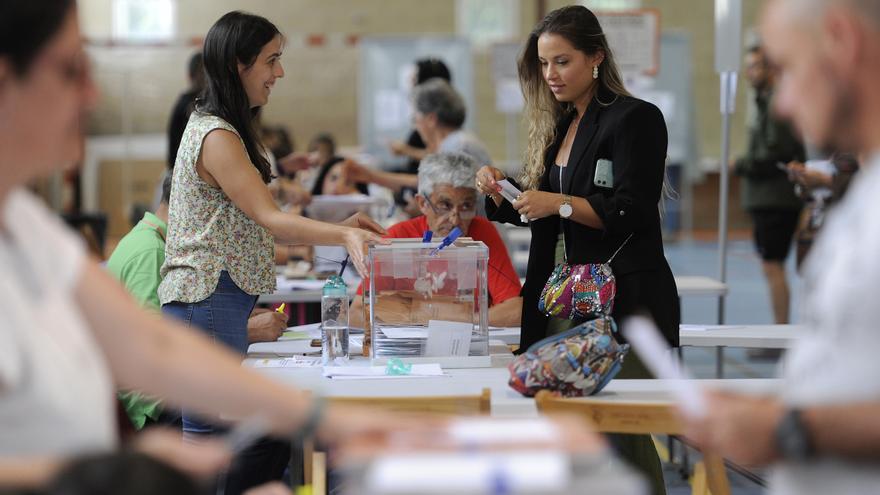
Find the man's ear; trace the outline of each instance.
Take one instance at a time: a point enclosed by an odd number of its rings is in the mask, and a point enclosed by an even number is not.
[[[420,193],[414,196],[414,198],[419,209],[424,213],[425,208],[427,207],[427,203],[424,197],[421,193]]]

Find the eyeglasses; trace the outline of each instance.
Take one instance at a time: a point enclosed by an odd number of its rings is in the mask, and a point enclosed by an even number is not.
[[[438,201],[437,205],[434,205],[429,198],[427,194],[422,194],[423,197],[432,210],[441,218],[443,218],[451,216],[453,212],[457,212],[459,218],[466,220],[474,218],[476,214],[476,208],[474,203],[465,202],[464,204],[454,205],[445,199]]]

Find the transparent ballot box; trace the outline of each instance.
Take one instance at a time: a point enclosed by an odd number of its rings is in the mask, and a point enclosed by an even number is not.
[[[370,278],[364,295],[370,330],[372,360],[374,364],[383,364],[393,357],[409,363],[438,362],[444,367],[481,367],[490,365],[488,350],[488,304],[487,287],[488,247],[481,242],[461,238],[451,245],[436,252],[440,242],[423,242],[419,239],[394,239],[390,245],[373,245],[369,251]]]

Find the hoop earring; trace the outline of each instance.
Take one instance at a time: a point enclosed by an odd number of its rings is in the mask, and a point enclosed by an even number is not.
[[[599,71],[598,66],[599,65],[595,66],[594,65],[592,75],[593,79],[598,79],[599,75]]]

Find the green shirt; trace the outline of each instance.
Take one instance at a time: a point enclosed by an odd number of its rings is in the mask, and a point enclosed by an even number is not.
[[[805,149],[788,123],[774,116],[772,110],[772,93],[758,93],[755,99],[755,118],[749,128],[748,148],[746,154],[735,162],[735,172],[744,179],[741,185],[743,207],[747,210],[800,210],[804,202],[794,193],[794,184],[789,180],[787,172],[780,168],[780,164],[785,165],[792,161],[805,162]]]
[[[107,268],[145,308],[158,310],[160,307],[157,289],[161,281],[160,269],[165,259],[165,237],[167,229],[166,223],[162,221],[152,213],[147,212],[139,223],[127,234],[122,238],[107,262]]]
[[[127,234],[121,240],[107,262],[107,268],[116,278],[120,280],[133,297],[146,308],[159,311],[160,306],[157,290],[161,281],[160,270],[165,258],[165,238],[167,230],[166,223],[148,211],[139,223]],[[136,429],[144,427],[147,417],[157,420],[161,409],[159,401],[147,398],[136,392],[120,392],[119,397]]]

